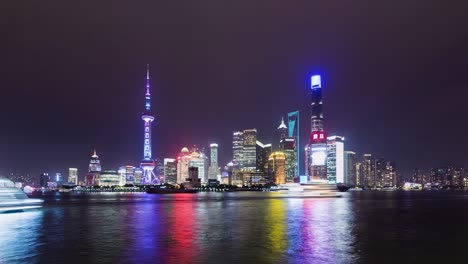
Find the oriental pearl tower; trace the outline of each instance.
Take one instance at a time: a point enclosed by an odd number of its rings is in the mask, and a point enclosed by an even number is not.
[[[154,170],[155,166],[155,162],[152,158],[152,142],[151,125],[155,118],[151,110],[151,103],[150,84],[149,67],[149,63],[147,66],[146,84],[145,105],[145,109],[141,117],[144,122],[144,137],[143,154],[143,158],[140,166],[143,171],[142,184],[151,184],[159,179],[155,178]]]

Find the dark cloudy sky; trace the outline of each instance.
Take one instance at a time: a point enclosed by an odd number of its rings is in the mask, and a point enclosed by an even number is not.
[[[399,168],[404,169],[442,165],[449,162],[468,167],[468,138],[467,133],[468,95],[468,6],[464,0],[338,1],[286,1],[272,0],[224,1],[220,0],[148,1],[5,1],[0,4],[0,90],[0,169],[27,169],[33,172],[64,170],[72,166],[85,171],[92,149],[96,147],[105,168],[114,168],[121,164],[138,164],[142,154],[142,123],[140,115],[144,107],[144,83],[146,63],[151,63],[153,107],[157,117],[154,126],[154,150],[157,157],[173,157],[184,146],[206,146],[213,141],[220,144],[220,159],[223,164],[230,159],[232,131],[257,127],[260,141],[277,143],[276,129],[282,116],[293,110],[301,111],[301,141],[305,143],[309,128],[309,77],[313,72],[322,74],[325,105],[326,129],[328,133],[346,136],[346,149],[364,153],[371,153],[396,161]]]

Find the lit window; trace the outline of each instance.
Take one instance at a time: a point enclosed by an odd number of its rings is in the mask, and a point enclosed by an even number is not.
[[[320,139],[323,139],[324,138],[324,134],[320,134]]]
[[[317,139],[318,137],[317,133],[316,135],[315,133],[313,136],[313,139]]]

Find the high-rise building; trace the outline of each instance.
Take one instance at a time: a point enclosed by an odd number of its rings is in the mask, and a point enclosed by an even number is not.
[[[135,167],[131,165],[126,165],[125,167],[124,165],[125,175],[125,180],[126,184],[135,184]]]
[[[321,79],[320,75],[315,75],[311,77],[311,104],[312,108],[311,123],[311,132],[308,145],[306,147],[306,157],[305,162],[306,166],[306,170],[308,177],[308,181],[327,181],[327,175],[326,163],[327,155],[327,141],[323,126],[323,109]]]
[[[373,185],[370,186],[373,186],[375,188],[383,188],[385,184],[385,179],[386,163],[384,159],[385,158],[378,158],[374,160],[373,175]]]
[[[95,172],[100,173],[101,171],[101,166],[99,157],[96,153],[96,150],[94,150],[93,155],[91,157],[89,165],[89,169],[88,172]]]
[[[385,169],[384,176],[383,187],[394,187],[396,186],[397,178],[395,164],[395,162],[387,161],[385,165]]]
[[[285,172],[286,166],[285,160],[286,160],[284,153],[278,151],[270,154],[268,161],[268,165],[269,173],[272,177],[270,179],[271,183],[280,184],[284,184],[286,181],[286,176]]]
[[[356,163],[356,153],[352,151],[345,151],[345,166],[344,164],[345,171],[345,175],[344,180],[345,178],[345,184],[346,184],[350,186],[355,186],[359,185],[359,179],[357,178]]]
[[[356,182],[355,186],[359,186],[363,187],[364,185],[363,168],[362,162],[356,161]]]
[[[208,181],[208,158],[204,154],[200,152],[200,153],[194,150],[190,155],[190,158],[188,163],[188,167],[194,167],[198,168],[198,176],[200,179],[201,183],[207,183]]]
[[[45,188],[48,187],[48,182],[50,182],[50,178],[48,173],[42,173],[39,178],[40,186],[41,187]]]
[[[243,141],[244,143],[243,136],[243,132],[237,131],[233,133],[233,158],[232,162],[235,169],[239,169],[242,167],[243,151]]]
[[[177,163],[176,159],[170,159],[166,158],[165,160],[164,158],[164,181],[167,183],[173,184],[177,183]]]
[[[152,148],[151,125],[155,118],[151,110],[150,80],[149,71],[149,65],[147,65],[146,84],[145,105],[145,109],[141,117],[144,122],[144,137],[143,158],[140,165],[143,171],[143,175],[142,184],[150,184],[158,180],[153,171],[155,167],[155,163],[152,157]]]
[[[363,162],[362,160],[360,171],[362,179],[362,183],[361,185],[366,188],[370,188],[374,186],[373,167],[373,162],[372,155],[370,154],[364,154],[363,157]]]
[[[248,129],[243,131],[243,143],[242,154],[241,169],[244,171],[254,171],[257,169],[256,158],[257,158],[256,153],[257,131],[256,129]]]
[[[344,137],[338,136],[331,136],[327,138],[327,175],[329,183],[345,183],[345,164],[344,141]]]
[[[188,169],[188,173],[189,177],[186,179],[190,184],[188,185],[192,185],[189,187],[198,187],[202,184],[200,182],[199,167],[191,167],[191,165]]]
[[[85,176],[85,185],[88,186],[92,186],[97,184],[97,181],[101,172],[101,165],[99,157],[96,152],[96,150],[94,150],[93,154],[91,157],[90,162],[88,168],[88,172]]]
[[[288,113],[288,137],[290,138],[294,138],[295,158],[295,164],[296,162],[295,168],[294,177],[298,177],[300,174],[300,168],[299,164],[300,156],[300,151],[299,153],[300,148],[297,146],[300,146],[299,138],[299,111],[296,111]]]
[[[284,149],[284,141],[288,135],[288,127],[285,125],[284,120],[282,117],[281,123],[277,129],[279,134],[279,139],[280,145],[279,149],[281,150]]]
[[[272,144],[264,144],[261,142],[257,140],[256,143],[256,169],[250,171],[267,172],[268,170],[268,160],[269,156],[272,152]]]
[[[177,183],[180,184],[186,182],[186,181],[189,177],[189,169],[188,171],[189,166],[189,162],[191,157],[188,148],[184,147],[185,148],[182,148],[181,152],[177,158]]]
[[[288,127],[284,123],[283,118],[280,125],[278,128],[280,140],[280,151],[284,153],[286,160],[285,159],[286,165],[286,182],[293,182],[294,178],[298,176],[297,160],[296,151],[296,137],[288,136]]]
[[[140,168],[135,168],[134,171],[134,179],[133,184],[136,185],[142,185],[143,177],[143,170]]]
[[[69,168],[68,183],[75,185],[79,184],[78,183],[78,169],[76,168]]]
[[[218,175],[220,175],[220,169],[218,163],[218,144],[214,143],[210,144],[210,163],[208,179],[218,179]]]

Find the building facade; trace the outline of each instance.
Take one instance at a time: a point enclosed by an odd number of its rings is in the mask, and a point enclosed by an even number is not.
[[[269,174],[271,175],[270,181],[271,183],[280,184],[285,184],[286,182],[286,158],[284,154],[284,153],[278,151],[270,154],[268,161]]]
[[[180,184],[186,182],[186,181],[189,177],[188,173],[189,163],[191,157],[188,148],[184,147],[179,155],[177,159],[177,183]]]
[[[294,174],[297,178],[300,174],[300,168],[299,164],[300,156],[300,151],[299,153],[300,148],[297,146],[301,146],[299,140],[300,139],[299,134],[299,111],[296,111],[288,113],[288,137],[294,139],[295,151],[295,170]]]
[[[345,183],[345,162],[344,141],[344,137],[338,136],[331,136],[327,138],[327,176],[329,183]]]
[[[78,185],[78,169],[76,168],[69,168],[68,183],[74,185]]]
[[[357,174],[356,167],[357,169],[356,158],[356,153],[352,151],[345,151],[345,184],[349,185],[350,186],[358,186],[359,184],[359,179],[357,178]]]
[[[172,184],[176,184],[177,182],[177,163],[176,159],[169,158],[165,158],[164,161],[164,178],[166,183]]]
[[[218,144],[214,143],[210,144],[210,163],[208,177],[210,179],[218,179],[218,175],[221,175],[220,169],[218,163]]]
[[[99,157],[96,152],[96,150],[94,150],[93,154],[91,157],[90,162],[88,168],[88,172],[85,176],[85,185],[88,186],[98,185],[99,175],[100,177],[101,171],[101,163]]]

